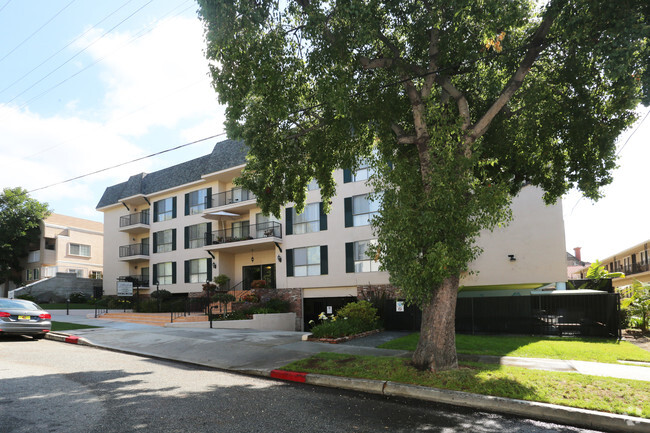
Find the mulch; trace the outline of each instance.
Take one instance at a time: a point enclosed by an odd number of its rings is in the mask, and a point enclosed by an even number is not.
[[[639,330],[633,329],[623,329],[622,332],[622,339],[631,343],[647,351],[650,351],[650,333],[648,332],[643,333]]]

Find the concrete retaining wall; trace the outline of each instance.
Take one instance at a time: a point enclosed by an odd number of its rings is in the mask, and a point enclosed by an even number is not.
[[[102,280],[83,278],[78,278],[74,273],[57,273],[55,277],[44,279],[13,291],[13,296],[16,297],[23,295],[30,295],[35,297],[38,303],[48,303],[65,302],[71,293],[83,293],[89,298],[93,296],[94,292],[94,287],[102,287]]]
[[[296,314],[292,312],[288,313],[260,314],[253,314],[253,319],[241,320],[219,321],[213,321],[213,328],[230,329],[250,329],[270,331],[295,331]],[[168,327],[189,328],[209,328],[209,322],[178,322],[165,325]]]

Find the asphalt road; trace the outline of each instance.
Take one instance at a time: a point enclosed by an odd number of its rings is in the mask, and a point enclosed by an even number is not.
[[[294,432],[298,433],[355,432],[513,432],[588,432],[576,428],[410,400],[396,399],[238,375],[215,370],[45,340],[36,341],[26,337],[0,339],[0,433],[31,433],[35,431],[55,433],[157,432]]]

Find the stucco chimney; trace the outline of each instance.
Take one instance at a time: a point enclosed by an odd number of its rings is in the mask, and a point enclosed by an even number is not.
[[[574,255],[577,259],[578,261],[582,261],[581,258],[581,247],[575,247],[574,250]]]

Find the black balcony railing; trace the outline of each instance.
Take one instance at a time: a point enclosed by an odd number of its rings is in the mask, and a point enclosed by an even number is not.
[[[149,225],[149,210],[145,211],[139,212],[127,215],[120,217],[120,227],[126,227],[137,224],[142,224]]]
[[[132,282],[134,287],[145,288],[149,287],[149,278],[148,276],[136,275],[131,275],[127,276],[122,276],[118,277],[118,280],[121,281]]]
[[[266,222],[248,226],[215,231],[206,233],[206,245],[220,244],[225,243],[243,241],[262,238],[272,237],[281,238],[282,234],[281,224],[278,222]]]
[[[241,188],[237,188],[215,194],[212,195],[211,207],[216,207],[228,205],[234,203],[242,202],[256,199],[255,194],[248,190]]]
[[[119,256],[120,258],[140,255],[149,256],[149,245],[140,243],[138,244],[132,244],[119,247]]]
[[[620,266],[615,267],[615,272],[623,272],[626,276],[639,273],[646,272],[650,270],[650,264],[640,263],[631,264]]]

